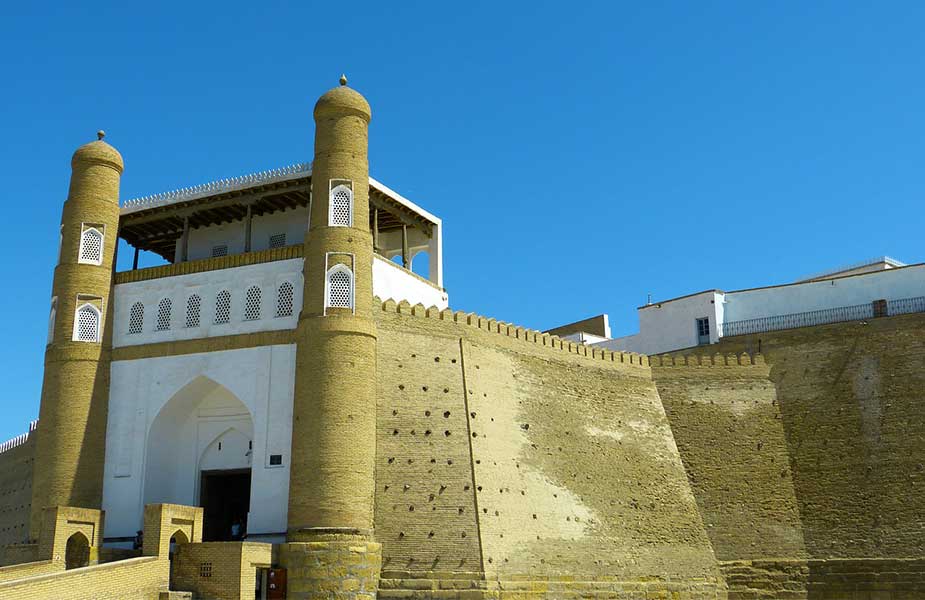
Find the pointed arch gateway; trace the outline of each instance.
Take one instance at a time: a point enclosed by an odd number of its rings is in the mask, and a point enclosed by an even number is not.
[[[204,506],[203,541],[226,541],[232,538],[232,526],[237,522],[242,530],[250,510],[252,441],[254,436],[254,421],[246,405],[230,389],[201,374],[179,389],[159,411],[147,431],[143,503],[171,503]]]

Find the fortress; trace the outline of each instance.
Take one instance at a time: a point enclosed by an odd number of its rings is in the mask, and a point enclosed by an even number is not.
[[[369,176],[367,132],[372,110],[344,79],[315,104],[314,161],[119,204],[123,157],[101,138],[77,149],[61,223],[61,250],[53,281],[40,416],[27,433],[0,446],[0,599],[453,599],[602,598],[637,599],[925,599],[925,313],[874,311],[870,318],[709,338],[703,347],[648,356],[585,343],[452,309],[443,285],[441,220]],[[120,238],[136,249],[133,269],[117,273],[114,255]],[[156,253],[169,264],[138,269],[140,252]]]

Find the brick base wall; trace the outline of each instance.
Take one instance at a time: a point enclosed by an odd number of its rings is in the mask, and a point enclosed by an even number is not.
[[[721,563],[721,569],[728,585],[728,600],[872,600],[903,600],[915,598],[925,598],[925,559],[843,559],[815,560],[775,560],[729,561]]]
[[[287,596],[288,600],[310,600],[336,598],[340,600],[375,600],[379,583],[379,577],[382,561],[381,544],[357,540],[353,541],[324,541],[288,543],[279,546],[280,563],[286,568],[288,581]]]

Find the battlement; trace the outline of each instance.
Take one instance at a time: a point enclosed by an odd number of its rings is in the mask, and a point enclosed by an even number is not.
[[[744,352],[740,354],[732,354],[696,355],[692,354],[682,355],[655,355],[649,358],[652,367],[735,367],[743,366],[766,367],[766,363],[761,353],[751,354]]]
[[[37,428],[38,421],[37,419],[30,422],[28,431],[20,435],[6,441],[0,444],[0,453],[2,453],[22,445],[28,441],[30,437]]]
[[[374,302],[379,304],[384,312],[402,314],[423,318],[448,321],[531,343],[540,346],[586,357],[604,362],[620,363],[642,367],[649,367],[649,357],[640,354],[603,349],[585,344],[563,339],[557,336],[472,313],[448,309],[440,309],[435,306],[428,308],[421,304],[412,305],[406,301],[396,302],[391,299],[384,301],[375,296]]]

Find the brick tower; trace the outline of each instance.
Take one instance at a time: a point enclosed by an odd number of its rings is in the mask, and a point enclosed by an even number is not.
[[[121,154],[103,140],[101,131],[98,140],[80,147],[73,155],[69,193],[63,207],[59,258],[54,274],[39,424],[37,432],[29,537],[36,539],[40,531],[43,508],[50,506],[68,506],[99,509],[101,504],[109,380],[111,299],[112,276],[119,222],[119,187],[123,164]]]
[[[348,594],[339,597],[375,595],[381,560],[380,546],[373,541],[377,331],[372,315],[372,272],[373,248],[368,205],[368,125],[372,114],[368,102],[341,79],[341,86],[325,93],[315,105],[315,153],[312,171],[312,198],[309,229],[304,248],[304,288],[302,312],[299,319],[288,515],[288,539],[281,556],[289,575],[289,598],[327,598],[333,584]]]

